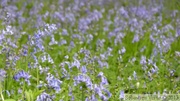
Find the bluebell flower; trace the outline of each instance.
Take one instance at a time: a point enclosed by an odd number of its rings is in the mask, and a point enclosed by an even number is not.
[[[81,72],[84,74],[86,74],[87,71],[86,66],[82,66],[81,68]]]
[[[90,101],[88,97],[87,98],[86,96],[85,101]]]
[[[38,66],[40,67],[38,67],[40,71],[40,74],[45,73],[47,73],[48,72],[50,68],[48,67],[41,67],[41,65]]]
[[[53,88],[56,92],[57,94],[61,89],[61,87],[60,87],[62,83],[63,82],[53,76],[52,74],[48,73],[48,76],[46,78],[48,85],[48,86]]]
[[[133,73],[133,76],[136,81],[137,79],[137,74],[135,70]]]
[[[65,29],[62,30],[62,35],[68,35],[68,31]]]
[[[6,71],[2,69],[0,69],[0,81],[4,81],[4,79],[6,76]]]
[[[75,67],[74,66],[78,68],[79,70],[80,66],[80,61],[78,59],[74,59],[74,61],[71,65],[71,67]]]
[[[50,40],[49,45],[53,45],[58,43],[55,39],[53,35],[51,37],[51,42]]]
[[[73,95],[71,98],[71,101],[74,101],[75,99]]]
[[[89,101],[98,101],[95,95],[96,94],[92,94],[91,96],[91,100]]]
[[[128,18],[129,17],[128,12],[128,11],[123,8],[125,7],[121,7],[119,10],[121,15],[126,18]]]
[[[180,35],[180,29],[176,29],[176,35],[174,36],[179,37]]]
[[[132,42],[133,43],[138,42],[140,40],[139,36],[140,38],[139,34],[135,34],[133,39]]]
[[[68,95],[71,96],[72,96],[72,88],[73,87],[69,86],[69,91]]]
[[[61,68],[62,72],[64,78],[65,77],[69,78],[69,75],[67,71],[64,67]]]
[[[56,30],[57,30],[57,28],[55,24],[47,24],[45,25],[50,33],[51,33]]]
[[[82,82],[86,83],[86,86],[90,89],[92,90],[93,89],[93,85],[91,81],[91,78],[87,75],[83,74],[79,74],[79,75],[74,77],[74,86],[78,86],[76,85]]]
[[[28,68],[32,68],[31,64],[32,63],[28,62]]]
[[[174,73],[177,71],[173,70],[168,71],[170,72],[170,76],[174,76]]]
[[[104,85],[108,85],[108,82],[105,76],[102,76],[101,79],[101,84]]]
[[[125,97],[124,90],[121,90],[120,93],[120,99],[123,99],[124,101]]]
[[[104,101],[108,101],[108,98],[103,94],[101,95],[100,96],[101,100]]]
[[[29,55],[28,54],[28,50],[25,49],[25,51],[24,49],[22,55],[25,56]]]
[[[25,81],[29,84],[30,83],[29,78],[30,80],[31,75],[30,75],[26,72],[23,70],[19,71],[19,72],[15,74],[13,78],[14,78],[14,80],[18,81],[22,78],[26,80]]]
[[[35,40],[37,40],[41,38],[42,37],[40,33],[39,35],[39,32],[35,34],[34,35]]]
[[[145,56],[141,56],[140,64],[142,65],[146,65],[147,61],[146,62],[146,57]]]
[[[151,72],[153,75],[156,71],[154,68],[151,68]]]
[[[101,68],[105,67],[108,68],[108,63],[106,62],[102,62],[100,59],[97,61],[100,67]]]
[[[112,95],[109,90],[105,89],[103,89],[106,94],[107,94],[107,95],[109,99]]]
[[[53,101],[52,97],[48,94],[44,92],[43,93],[38,96],[37,95],[36,101]]]
[[[103,72],[99,72],[98,77],[100,77],[104,76]]]
[[[47,59],[45,53],[42,57],[41,55],[41,60],[43,64]]]
[[[86,86],[90,89],[92,90],[93,88],[93,84],[90,78],[88,78],[86,82]]]
[[[20,87],[18,90],[19,95],[20,93],[21,95],[23,91]]]
[[[124,54],[126,52],[126,48],[124,46],[121,50],[121,54]]]
[[[102,94],[102,92],[100,87],[96,84],[94,84],[94,89],[95,93],[99,95],[100,97]]]
[[[59,43],[59,45],[61,45],[67,44],[67,41],[63,39],[63,41],[62,39]]]
[[[37,43],[36,45],[38,49],[39,47],[40,51],[44,51],[44,47],[42,43]]]
[[[49,63],[53,64],[54,62],[52,58],[51,59],[50,55],[48,55],[48,59],[47,59]]]

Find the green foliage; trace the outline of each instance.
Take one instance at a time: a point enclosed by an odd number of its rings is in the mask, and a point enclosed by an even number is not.
[[[5,99],[7,100],[3,100],[6,101],[17,101],[13,99]],[[29,99],[28,101],[30,101]],[[31,99],[31,101],[32,101],[32,100]]]

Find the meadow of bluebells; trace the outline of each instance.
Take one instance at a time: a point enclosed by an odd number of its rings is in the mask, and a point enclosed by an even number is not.
[[[5,101],[118,101],[124,98],[125,94],[180,94],[180,15],[179,17],[180,4],[179,0],[105,0],[0,0],[0,86],[0,100]]]

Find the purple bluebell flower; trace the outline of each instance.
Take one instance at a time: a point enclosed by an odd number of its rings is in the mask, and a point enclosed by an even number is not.
[[[32,68],[31,64],[32,63],[28,62],[28,68]]]
[[[28,54],[28,50],[25,49],[25,51],[24,49],[22,55],[25,56],[29,55]]]
[[[151,70],[152,75],[153,74],[157,71],[153,68]]]
[[[55,24],[47,24],[45,25],[46,29],[45,28],[46,34],[47,32],[50,36],[51,34],[51,33],[55,31],[56,29],[57,31],[57,28]]]
[[[179,37],[180,35],[180,28],[178,29],[176,29],[176,35],[174,36]]]
[[[69,75],[67,71],[64,67],[61,68],[62,72],[64,78],[65,76],[68,80],[69,79]]]
[[[96,77],[100,77],[104,76],[103,72],[99,72],[98,76]]]
[[[73,95],[71,98],[71,101],[74,101],[75,99],[75,97]]]
[[[62,30],[62,35],[68,35],[68,31],[65,29]]]
[[[74,66],[79,69],[80,67],[80,61],[78,59],[74,59],[74,61],[71,65],[71,67],[75,67]]]
[[[14,78],[14,80],[18,81],[22,78],[25,79],[26,82],[29,82],[29,80],[31,76],[32,75],[30,75],[26,72],[23,70],[19,71],[19,72],[15,74],[13,78]]]
[[[38,68],[40,70],[40,74],[45,73],[47,73],[48,72],[50,68],[48,67],[42,67],[40,64]]]
[[[104,101],[108,101],[108,98],[103,94],[101,95],[100,96],[101,100]]]
[[[170,76],[174,76],[175,70],[170,70],[169,73],[170,71]]]
[[[122,49],[118,51],[119,54],[123,54],[127,51],[126,50],[124,46]]]
[[[107,94],[107,95],[109,99],[112,95],[109,90],[105,89],[103,89],[106,94]]]
[[[51,96],[48,94],[44,92],[43,93],[38,96],[37,95],[36,101],[53,101],[52,96]]]
[[[0,3],[2,7],[4,7],[8,4],[8,0],[2,0]]]
[[[147,61],[146,60],[146,56],[141,56],[140,64],[142,65],[146,65]]]
[[[86,86],[90,89],[92,90],[93,89],[93,85],[91,81],[91,78],[87,75],[83,74],[79,74],[79,75],[74,77],[74,86],[76,86],[80,83],[82,82],[86,83]]]
[[[94,93],[93,95],[92,93],[90,101],[98,101]]]
[[[93,20],[97,21],[101,18],[103,17],[102,13],[97,10],[94,10],[92,14],[93,15],[89,15],[91,16]]]
[[[139,36],[140,35],[136,33],[134,36],[134,39],[133,37],[132,43],[138,42],[140,40]]]
[[[126,51],[125,47],[124,46],[121,50],[121,51],[123,55]]]
[[[72,88],[73,87],[69,86],[69,94],[67,95],[72,96]]]
[[[47,59],[45,54],[41,57],[41,61],[44,63]]]
[[[104,77],[106,76],[102,76],[101,79],[101,84],[104,85],[108,85],[108,82],[106,78]]]
[[[49,63],[53,64],[54,62],[50,55],[49,54],[47,59]]]
[[[85,31],[89,29],[89,24],[93,21],[89,18],[81,18],[79,21],[78,27],[80,32],[81,30],[82,33],[87,32]]]
[[[0,81],[4,81],[4,79],[6,76],[6,71],[2,69],[0,69]]]
[[[18,90],[19,95],[20,93],[21,95],[23,91],[20,87]]]
[[[60,46],[63,45],[67,44],[67,41],[63,39],[63,41],[62,39],[59,43]]]
[[[47,82],[49,87],[51,87],[58,93],[61,89],[61,87],[60,87],[62,83],[63,82],[53,76],[52,74],[48,73],[47,77],[46,78]]]
[[[102,95],[102,92],[100,88],[97,84],[94,84],[94,89],[95,93],[99,95],[99,96]]]
[[[125,100],[125,97],[124,90],[121,90],[120,93],[120,97],[118,98]]]
[[[129,12],[125,10],[124,7],[121,7],[119,10],[120,13],[123,17],[128,18],[129,17],[128,13]]]
[[[88,97],[87,98],[86,96],[85,101],[90,101]]]
[[[50,46],[58,43],[55,39],[53,35],[51,37],[51,41],[49,43]]]
[[[87,71],[86,66],[82,66],[81,68],[81,72],[84,74],[86,74]]]
[[[133,73],[133,76],[136,81],[137,79],[137,74],[135,70]]]
[[[40,51],[44,51],[45,48],[44,47],[42,43],[37,43],[36,45],[38,49],[39,47]]]
[[[86,86],[90,89],[92,90],[93,88],[93,84],[90,78],[88,78],[86,82]]]
[[[98,63],[101,69],[102,68],[104,67],[108,68],[108,63],[106,62],[102,62],[99,58]]]

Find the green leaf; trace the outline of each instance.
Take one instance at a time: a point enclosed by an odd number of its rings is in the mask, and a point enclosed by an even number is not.
[[[7,100],[3,100],[6,101],[17,101],[13,99],[5,99]]]
[[[30,89],[29,91],[25,91],[25,96],[26,94],[27,101],[31,101],[31,93],[32,91]]]
[[[33,94],[33,98],[35,98],[43,92],[45,90],[40,90],[34,93]]]

